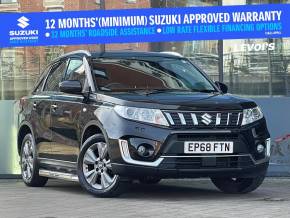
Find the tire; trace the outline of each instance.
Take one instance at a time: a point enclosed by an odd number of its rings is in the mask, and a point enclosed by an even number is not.
[[[225,193],[234,194],[243,194],[251,192],[255,190],[263,183],[265,176],[264,174],[263,176],[259,176],[254,178],[211,178],[212,181],[215,186],[220,190]]]
[[[142,177],[144,178],[140,178],[139,181],[141,184],[158,184],[161,180],[160,178],[152,177]]]
[[[33,134],[27,134],[24,138],[22,142],[20,157],[21,173],[23,182],[28,186],[33,187],[40,187],[44,186],[47,182],[48,178],[40,176],[39,175],[39,165],[37,159],[37,155],[35,143],[34,139],[32,135]]]
[[[96,134],[87,139],[84,143],[81,149],[78,159],[78,167],[77,172],[81,186],[88,192],[93,195],[97,197],[114,197],[120,195],[122,192],[124,187],[124,183],[118,175],[113,174],[109,156],[108,151],[108,146],[103,135],[99,134]]]

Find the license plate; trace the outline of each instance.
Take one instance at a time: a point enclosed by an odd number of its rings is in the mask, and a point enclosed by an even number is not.
[[[225,141],[221,142],[215,141],[208,142],[204,141],[193,141],[189,142],[185,142],[184,145],[184,153],[189,154],[226,154],[233,153],[233,142],[229,141]]]

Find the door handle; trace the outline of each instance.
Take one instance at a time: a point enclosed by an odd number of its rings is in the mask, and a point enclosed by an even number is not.
[[[37,106],[37,103],[35,101],[33,104],[33,110],[35,110]]]
[[[54,112],[56,110],[58,106],[56,104],[52,104],[54,105],[51,105],[51,108]]]

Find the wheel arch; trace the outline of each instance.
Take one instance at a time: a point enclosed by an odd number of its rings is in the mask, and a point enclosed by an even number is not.
[[[91,136],[95,134],[102,134],[107,140],[107,136],[106,132],[100,123],[96,121],[91,121],[86,124],[86,125],[83,129],[81,140],[80,147],[81,147],[86,140],[87,139]]]
[[[25,136],[29,133],[31,133],[33,137],[34,137],[31,125],[27,122],[23,122],[20,126],[19,131],[18,129],[17,144],[17,149],[19,156],[20,154],[22,142]]]

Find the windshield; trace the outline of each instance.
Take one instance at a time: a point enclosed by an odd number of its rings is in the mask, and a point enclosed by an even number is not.
[[[205,76],[186,59],[182,59],[158,57],[151,57],[150,60],[122,59],[98,59],[93,62],[93,74],[98,88],[102,91],[114,92],[127,91],[147,90],[170,91],[176,91],[174,90],[193,92],[215,92],[217,91]]]

